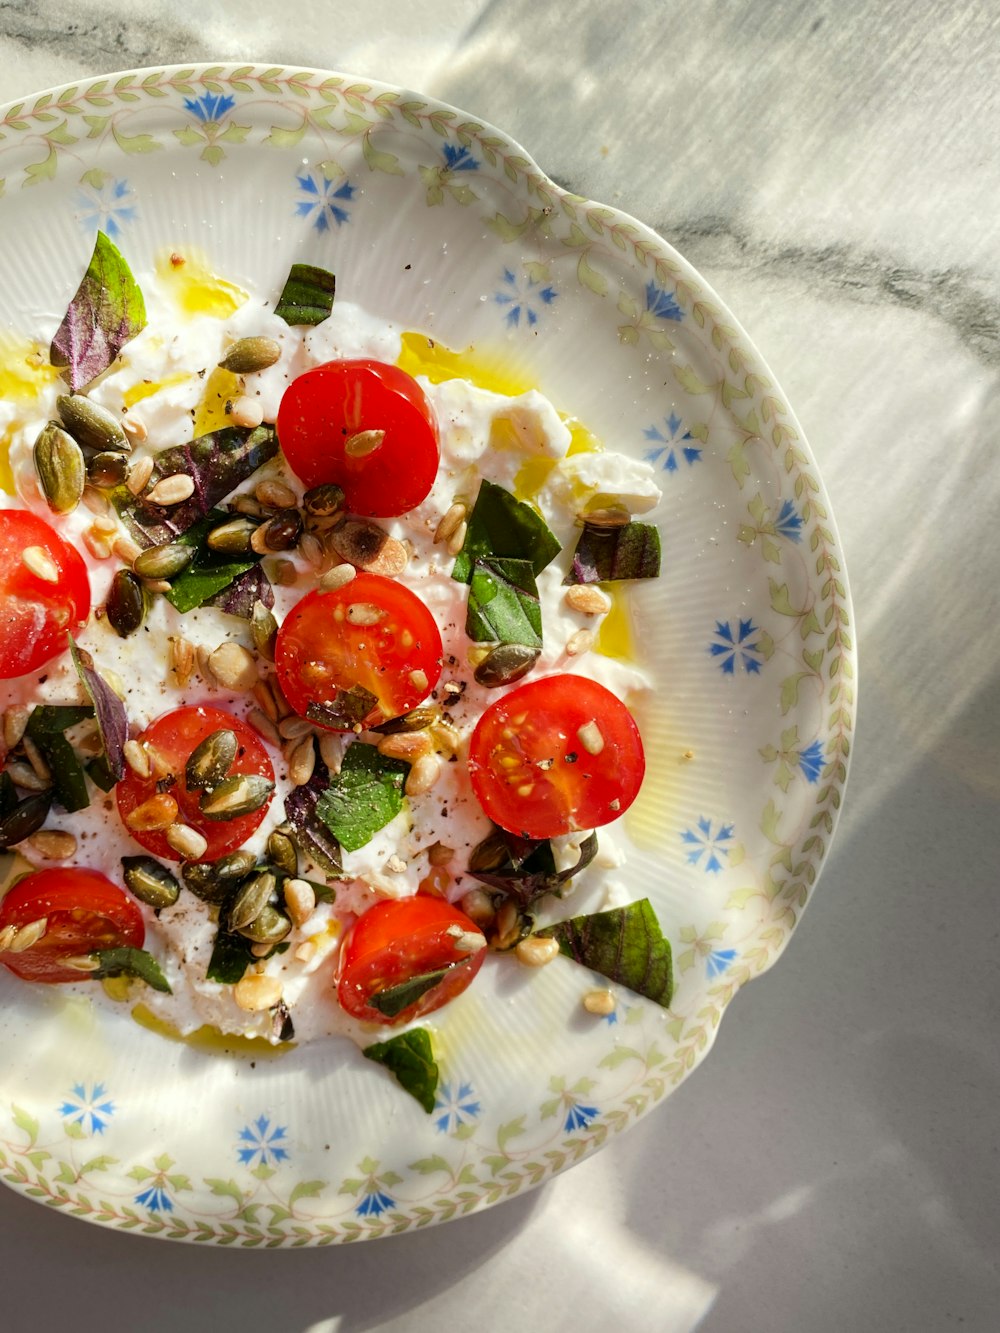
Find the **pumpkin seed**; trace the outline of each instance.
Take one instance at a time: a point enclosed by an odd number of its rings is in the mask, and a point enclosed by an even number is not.
[[[251,538],[259,525],[242,516],[226,522],[211,530],[206,537],[206,543],[210,549],[227,554],[244,554],[250,550]]]
[[[6,849],[22,841],[38,831],[44,823],[52,803],[53,795],[51,789],[25,798],[12,810],[0,820],[0,849]]]
[[[298,856],[295,843],[288,833],[281,829],[275,829],[269,836],[267,842],[267,857],[280,870],[290,876],[295,877],[298,872]]]
[[[268,661],[273,661],[275,644],[278,628],[276,618],[261,600],[256,600],[253,606],[250,621],[250,628],[254,646],[257,652]]]
[[[510,851],[504,836],[499,830],[494,830],[472,849],[469,859],[469,870],[471,874],[495,871],[510,857]]]
[[[268,871],[263,871],[246,880],[240,887],[232,901],[227,914],[227,926],[230,931],[242,931],[260,916],[277,886],[276,876]]]
[[[238,932],[244,937],[262,944],[277,944],[287,937],[292,927],[290,919],[270,904],[265,904],[259,915]]]
[[[57,397],[57,407],[65,428],[82,446],[99,451],[113,450],[123,453],[131,453],[131,445],[120,421],[111,412],[84,396],[74,394]]]
[[[239,850],[222,857],[213,863],[188,863],[182,866],[181,874],[187,887],[198,897],[204,901],[217,904],[225,900],[232,891],[234,884],[248,875],[256,864],[256,857],[247,851]]]
[[[518,644],[501,644],[491,650],[487,655],[475,668],[474,677],[478,683],[488,688],[493,688],[512,683],[527,674],[534,666],[540,655],[540,649]]]
[[[119,569],[113,577],[105,609],[108,620],[120,637],[126,638],[140,628],[144,620],[146,612],[146,594],[142,582],[129,569]]]
[[[70,513],[82,499],[86,473],[83,453],[78,443],[56,423],[49,421],[36,439],[33,452],[35,467],[43,493],[50,509],[56,513]]]
[[[434,725],[441,720],[441,707],[436,704],[422,704],[408,713],[396,718],[391,719],[377,726],[373,730],[384,735],[390,735],[401,732],[419,731]]]
[[[137,557],[133,565],[134,572],[142,578],[155,580],[168,579],[180,573],[193,559],[196,548],[177,542],[170,542],[148,548]]]
[[[108,488],[123,484],[128,474],[129,467],[127,458],[120,452],[102,451],[93,455],[87,463],[86,471],[89,482],[96,486]]]
[[[185,780],[189,789],[213,789],[223,780],[232,766],[238,751],[238,742],[235,732],[227,728],[221,728],[208,735],[191,753],[185,768]]]
[[[273,339],[261,336],[241,338],[230,347],[224,359],[218,363],[220,368],[237,375],[251,374],[269,367],[280,359],[281,351],[280,344]]]
[[[156,860],[149,856],[127,856],[122,858],[123,877],[128,888],[136,898],[157,910],[170,906],[177,901],[181,889],[174,876]]]
[[[262,807],[269,799],[274,788],[274,782],[258,774],[238,774],[221,782],[210,792],[206,792],[201,798],[199,804],[201,812],[206,818],[217,821],[225,821],[254,812]]]
[[[343,490],[333,482],[308,489],[303,496],[303,506],[308,514],[315,517],[329,518],[340,515],[346,512],[345,496]]]

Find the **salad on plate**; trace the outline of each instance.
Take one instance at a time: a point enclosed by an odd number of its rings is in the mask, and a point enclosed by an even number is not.
[[[433,1011],[459,1000],[483,966],[538,968],[563,954],[580,964],[581,1011],[596,1016],[614,1012],[617,984],[667,1006],[673,985],[670,951],[648,901],[631,902],[614,827],[640,792],[644,745],[631,709],[650,681],[617,646],[627,630],[629,584],[659,575],[659,531],[643,518],[661,499],[652,466],[611,452],[535,390],[510,394],[477,385],[476,362],[336,298],[332,272],[294,264],[280,293],[250,294],[216,274],[198,255],[172,251],[138,278],[110,239],[99,232],[92,259],[49,347],[34,347],[24,365],[36,388],[30,412],[0,402],[0,427],[11,444],[0,510],[1,846],[9,861],[0,903],[0,964],[27,984],[72,986],[181,1036],[208,1027],[277,1044],[348,1035],[430,1110],[434,1097]]]

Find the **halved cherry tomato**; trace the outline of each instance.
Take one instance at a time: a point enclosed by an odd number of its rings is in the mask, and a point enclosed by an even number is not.
[[[175,799],[179,808],[177,819],[202,834],[208,844],[203,860],[213,860],[241,846],[264,820],[270,799],[251,813],[223,821],[208,819],[200,810],[201,790],[187,788],[185,772],[187,762],[196,747],[216,730],[229,729],[236,734],[238,745],[237,755],[227,775],[254,774],[274,780],[274,770],[258,734],[244,722],[221,709],[205,706],[186,706],[165,714],[153,722],[138,739],[151,747],[162,760],[173,781],[164,786],[164,792]],[[156,775],[143,779],[130,768],[115,790],[120,815],[127,828],[130,812],[159,792]],[[163,859],[181,860],[181,855],[169,846],[163,831],[130,829],[131,835],[148,851]]]
[[[337,994],[341,1006],[356,1018],[383,1025],[401,1024],[439,1008],[465,990],[481,967],[486,953],[484,935],[470,919],[448,903],[434,898],[422,896],[399,900],[383,900],[366,911],[348,930],[342,946]]]
[[[643,748],[636,724],[625,705],[602,685],[578,675],[555,675],[523,685],[490,705],[479,720],[471,739],[468,765],[472,787],[485,813],[504,829],[530,839],[544,839],[574,831],[593,829],[614,820],[629,807],[640,789],[645,767]]]
[[[48,926],[39,940],[22,952],[0,952],[0,961],[13,973],[26,980],[49,983],[80,982],[88,974],[62,965],[62,960],[117,947],[142,947],[145,933],[144,920],[138,905],[120,888],[98,872],[75,868],[42,870],[28,875],[12,887],[0,904],[0,934],[9,926],[22,927],[44,918]]]
[[[408,589],[390,578],[360,572],[346,586],[331,592],[312,591],[300,600],[285,618],[277,635],[275,663],[283,693],[295,711],[305,716],[310,705],[342,710],[352,701],[341,694],[358,686],[376,700],[364,713],[365,695],[355,696],[359,706],[339,725],[317,714],[314,719],[334,730],[351,730],[353,721],[366,729],[410,711],[435,687],[441,673],[442,643],[436,623],[428,607]]]
[[[45,520],[26,510],[0,510],[0,678],[7,679],[30,673],[67,648],[67,632],[73,633],[85,622],[90,610],[90,588],[86,565],[76,550],[64,541]],[[30,548],[35,548],[55,566],[56,580],[45,579],[31,569],[21,556]]]
[[[277,418],[278,439],[289,466],[307,487],[334,482],[343,489],[348,508],[357,514],[385,517],[402,515],[418,505],[429,493],[439,468],[440,450],[433,412],[417,382],[398,367],[372,360],[342,360],[315,367],[294,380],[284,393]],[[372,447],[372,438],[359,439],[363,432],[384,431],[383,440]]]

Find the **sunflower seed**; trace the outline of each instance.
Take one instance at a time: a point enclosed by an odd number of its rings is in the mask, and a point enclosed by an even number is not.
[[[122,418],[122,425],[128,436],[140,443],[146,440],[148,432],[145,422],[140,418],[130,413],[126,413]]]
[[[378,743],[377,748],[380,753],[388,757],[411,763],[432,751],[432,743],[430,735],[426,729],[412,732],[401,732],[384,736]]]
[[[254,708],[247,715],[247,722],[268,742],[274,746],[279,747],[281,743],[281,739],[274,724],[260,708]]]
[[[564,598],[566,605],[571,609],[586,615],[596,615],[605,614],[609,609],[611,604],[609,598],[598,588],[592,585],[578,584],[567,589]]]
[[[178,542],[169,542],[145,549],[134,561],[133,570],[141,579],[159,580],[169,579],[180,573],[194,558],[195,548]]]
[[[592,719],[577,728],[577,737],[582,747],[588,754],[595,755],[599,754],[603,751],[605,743],[603,735],[597,722]]]
[[[77,854],[77,838],[67,831],[42,829],[29,837],[26,841],[31,850],[44,860],[68,860]]]
[[[131,566],[136,558],[141,554],[142,548],[129,537],[121,535],[114,538],[112,548],[114,554],[125,563]]]
[[[436,527],[433,538],[434,543],[447,542],[455,532],[461,523],[465,521],[468,510],[465,504],[456,502],[444,514]]]
[[[292,877],[285,881],[282,890],[286,909],[292,921],[296,926],[301,927],[309,920],[316,906],[315,889],[306,881]]]
[[[344,443],[344,454],[350,458],[359,459],[369,456],[382,445],[385,437],[385,430],[373,429],[358,432],[349,436]]]
[[[25,734],[21,743],[25,755],[38,778],[48,785],[52,783],[52,771],[35,743],[29,736]]]
[[[281,720],[277,729],[283,740],[297,740],[314,732],[314,723],[307,719],[296,715],[291,715]]]
[[[631,515],[626,507],[619,505],[611,505],[578,515],[578,519],[586,525],[606,529],[626,526],[631,520]]]
[[[152,773],[152,766],[149,753],[140,742],[134,739],[129,739],[124,743],[123,750],[124,756],[129,766],[136,775],[143,779],[148,779]]]
[[[0,849],[6,849],[29,837],[40,829],[48,815],[53,799],[52,792],[48,790],[24,799],[0,820]]]
[[[144,903],[158,910],[172,905],[179,897],[180,887],[175,877],[152,856],[127,856],[122,858],[123,877],[127,886],[134,896]]]
[[[33,456],[35,468],[43,494],[50,509],[56,513],[67,513],[75,509],[83,495],[86,473],[83,451],[75,440],[55,423],[50,422],[43,429],[34,444]]]
[[[130,493],[137,496],[144,490],[150,479],[154,468],[154,459],[150,456],[146,456],[135,461],[131,467],[125,484]]]
[[[591,649],[595,641],[595,635],[592,630],[580,629],[570,636],[566,643],[565,650],[567,656],[574,656],[581,655]]]
[[[25,790],[39,793],[47,791],[51,784],[38,776],[30,764],[16,761],[8,761],[6,771],[17,786]]]
[[[200,811],[205,817],[214,821],[227,821],[259,810],[269,800],[274,788],[274,782],[259,774],[237,774],[221,782],[210,792],[206,792],[199,801]]]
[[[464,546],[468,529],[467,523],[464,520],[459,523],[446,542],[446,549],[449,555],[453,556],[457,556]]]
[[[348,563],[342,563],[333,567],[321,576],[318,582],[319,592],[330,592],[335,591],[344,586],[356,577],[356,571],[354,566]]]
[[[195,653],[194,646],[185,638],[181,636],[171,636],[169,640],[169,654],[170,670],[174,673],[179,688],[184,688],[189,682],[195,666]]]
[[[405,794],[410,797],[423,794],[430,790],[435,784],[440,776],[442,765],[437,755],[427,754],[417,758],[411,767],[405,783]]]
[[[85,396],[74,394],[57,397],[57,408],[67,431],[83,446],[97,451],[112,450],[124,453],[130,452],[131,446],[121,422],[109,411]]]
[[[128,569],[119,569],[113,576],[106,605],[106,614],[109,622],[120,637],[126,638],[140,628],[144,620],[146,612],[146,592],[140,579]]]
[[[303,786],[309,782],[315,769],[316,752],[313,737],[309,735],[300,740],[289,756],[288,776],[294,787]]]
[[[3,744],[8,751],[13,749],[20,743],[30,716],[30,709],[21,705],[13,705],[5,710],[3,717]]]
[[[212,789],[225,778],[237,756],[239,745],[235,732],[227,728],[220,728],[203,739],[192,752],[185,765],[185,779],[187,787],[200,790]]]
[[[280,343],[270,338],[261,336],[240,338],[228,350],[223,360],[218,363],[219,367],[236,375],[252,374],[274,365],[280,359],[281,351]]]
[[[296,507],[297,502],[295,492],[281,482],[274,480],[264,480],[257,485],[254,492],[255,498],[264,506],[269,508],[288,509]]]
[[[169,846],[183,857],[190,860],[197,860],[204,855],[208,845],[206,838],[194,829],[186,825],[178,823],[173,823],[164,830],[164,836]]]
[[[527,674],[534,666],[540,655],[540,649],[518,644],[502,644],[490,650],[474,669],[474,677],[476,682],[488,688],[493,688],[512,683]]]
[[[194,493],[195,486],[193,478],[185,473],[176,473],[160,479],[147,494],[146,498],[150,503],[165,507],[177,505],[189,499]]]
[[[23,549],[21,553],[21,560],[27,569],[38,578],[49,583],[57,583],[60,577],[59,570],[53,559],[42,546],[32,545]]]

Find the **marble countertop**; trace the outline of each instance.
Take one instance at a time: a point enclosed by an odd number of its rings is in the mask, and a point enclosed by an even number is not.
[[[1000,164],[1000,13],[991,5],[799,0],[753,4],[500,0],[351,4],[306,0],[284,10],[262,1],[17,0],[0,6],[3,99],[118,69],[192,60],[252,60],[345,70],[419,88],[507,129],[562,186],[625,209],[654,227],[699,268],[749,330],[802,421],[832,498],[852,578],[862,669],[857,741],[844,817],[818,893],[785,958],[734,1002],[707,1063],[670,1100],[610,1147],[535,1193],[445,1228],[352,1249],[250,1255],[167,1246],[78,1224],[0,1189],[6,1279],[0,1323],[14,1333],[71,1319],[75,1328],[288,1330],[292,1333],[422,1330],[472,1319],[482,1331],[506,1329],[780,1331],[994,1329],[1000,1316],[1000,1176],[996,1132],[1000,1076],[996,885],[1000,851],[1000,657],[997,424],[1000,389]]]

